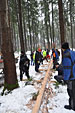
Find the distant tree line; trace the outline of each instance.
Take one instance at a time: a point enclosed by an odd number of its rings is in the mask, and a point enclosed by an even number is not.
[[[11,1],[9,0],[9,5],[11,21],[13,34],[14,49],[16,50],[21,49],[25,51],[30,50],[36,50],[39,43],[40,42],[42,46],[42,47],[46,47],[47,44],[49,49],[50,48],[51,48],[53,42],[56,42],[59,46],[59,48],[62,41],[62,40],[69,41],[70,45],[73,49],[74,46],[75,38],[75,15],[74,10],[75,4],[74,0],[40,0],[38,3],[38,0],[15,0]],[[60,28],[61,24],[64,28],[62,35],[60,33]],[[60,25],[60,17],[61,19],[63,15],[63,21]],[[61,40],[61,35],[64,38],[62,39]],[[59,14],[61,15],[59,18]],[[61,5],[60,7],[58,6]]]

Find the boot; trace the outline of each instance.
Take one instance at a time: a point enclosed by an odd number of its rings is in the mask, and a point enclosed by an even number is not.
[[[64,108],[70,110],[72,109],[70,105],[65,105]]]

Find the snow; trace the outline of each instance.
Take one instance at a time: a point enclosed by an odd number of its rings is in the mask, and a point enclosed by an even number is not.
[[[9,93],[11,94],[5,95],[0,97],[0,102],[2,103],[0,107],[0,113],[8,113],[10,110],[10,113],[13,113],[11,112],[16,113],[17,113],[18,110],[18,113],[26,113],[26,112],[28,108],[25,107],[25,104],[29,103],[27,102],[33,97],[31,95],[36,92],[36,91],[33,86],[31,86],[29,85],[24,87],[23,85],[22,87],[22,83],[21,85],[20,83],[21,87],[14,90],[12,91],[14,92]]]
[[[55,97],[54,97],[51,99],[49,101],[48,107],[53,107],[53,109],[51,109],[50,108],[49,113],[74,113],[74,111],[72,110],[68,110],[64,109],[64,105],[68,105],[68,97],[67,90],[66,86],[64,86],[60,85],[58,89],[56,89],[56,93]]]
[[[35,85],[25,85],[26,81],[20,81],[19,77],[20,73],[19,68],[19,61],[16,65],[17,69],[16,68],[18,81],[19,85],[19,88],[15,89],[8,94],[7,95],[7,90],[3,96],[0,95],[0,109],[0,113],[30,113],[33,111],[27,107],[26,104],[28,104],[34,93],[37,93],[37,89],[33,86]],[[47,105],[49,112],[50,113],[74,113],[74,111],[72,110],[68,110],[64,109],[64,105],[68,104],[68,98],[69,98],[67,93],[67,89],[66,85],[59,85],[59,87],[57,88],[55,88],[55,84],[54,86],[52,82],[51,85],[51,86],[53,90],[54,93],[55,91],[55,95],[51,98],[48,99],[48,103]],[[35,66],[30,66],[29,72],[30,76],[34,79],[32,80],[39,80],[39,79],[44,77],[45,76],[45,72],[42,72],[42,74],[39,73],[39,74],[35,72]],[[0,93],[1,95],[1,93],[3,89],[3,88],[4,87],[0,88]],[[40,65],[41,70],[42,68],[45,69],[49,67],[45,66],[47,67],[41,67]],[[53,73],[53,77],[54,75],[57,75],[57,70],[55,73]],[[23,79],[26,79],[26,76],[23,76]],[[52,79],[50,80],[54,80],[54,79],[52,76]],[[41,113],[41,112],[42,111],[38,112]]]

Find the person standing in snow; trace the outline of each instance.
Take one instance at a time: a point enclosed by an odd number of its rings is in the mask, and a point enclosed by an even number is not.
[[[24,72],[25,74],[29,80],[30,77],[29,74],[29,68],[30,62],[26,55],[26,53],[25,55],[23,51],[21,51],[20,62],[19,63],[20,75],[20,80],[22,81],[23,76]]]
[[[40,55],[41,57],[40,51],[41,53],[41,49],[39,48],[38,48],[35,54],[35,71],[38,72],[39,72],[40,59],[41,58]]]
[[[52,48],[52,53],[51,58],[53,55],[53,69],[57,68],[56,67],[57,62],[58,64],[59,57],[57,52],[56,49]]]
[[[47,58],[47,54],[45,49],[43,52],[43,60],[46,60],[48,62]]]
[[[69,109],[70,110],[71,109],[75,111],[75,52],[70,50],[69,48],[69,44],[66,42],[62,44],[63,58],[62,58],[63,72],[63,78],[67,85],[67,90],[69,97],[69,105],[65,105],[64,107],[65,109]]]
[[[34,51],[32,51],[30,57],[31,55],[31,65],[34,65],[33,57],[34,53]]]
[[[47,47],[46,52],[46,58],[49,59],[50,59],[49,50]]]

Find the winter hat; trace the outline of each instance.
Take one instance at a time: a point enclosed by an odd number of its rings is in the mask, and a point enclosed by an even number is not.
[[[38,48],[38,51],[41,52],[41,50],[42,49]]]
[[[52,52],[55,52],[55,50],[56,49],[52,48]]]
[[[21,54],[24,54],[24,51],[21,51]]]
[[[69,43],[68,42],[64,42],[62,45],[62,49],[69,49]]]

